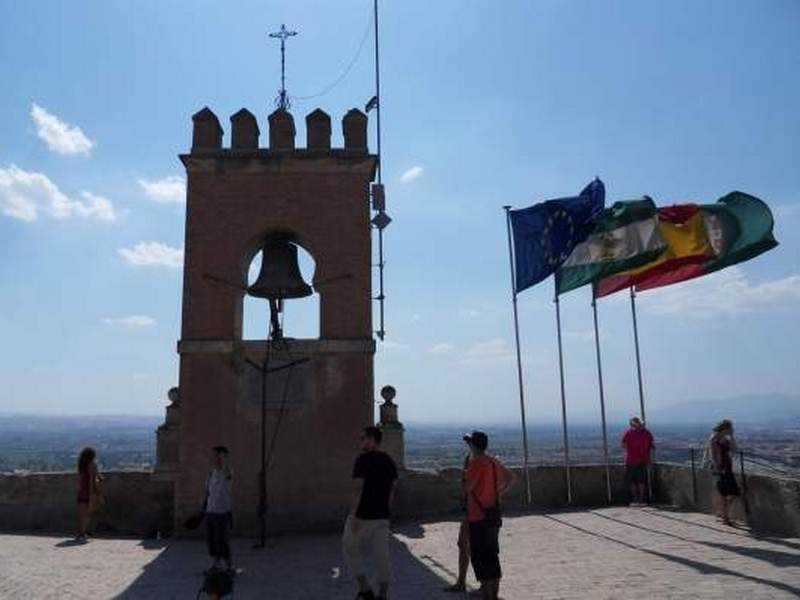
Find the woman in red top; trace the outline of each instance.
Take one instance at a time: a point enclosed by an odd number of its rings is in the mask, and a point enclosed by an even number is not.
[[[79,531],[76,539],[81,540],[86,540],[92,512],[99,497],[99,488],[98,486],[100,479],[95,461],[96,453],[94,449],[90,447],[85,447],[79,455],[78,464],[79,486],[77,497],[79,520]]]

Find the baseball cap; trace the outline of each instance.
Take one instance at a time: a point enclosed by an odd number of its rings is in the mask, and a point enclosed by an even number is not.
[[[488,438],[487,434],[481,431],[473,431],[472,433],[463,437],[464,441],[480,450],[486,450],[488,443]]]

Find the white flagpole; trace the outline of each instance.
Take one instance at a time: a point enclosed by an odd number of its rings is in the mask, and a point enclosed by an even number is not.
[[[592,288],[592,303],[594,326],[597,363],[601,413],[603,441],[603,446],[605,466],[607,499],[609,504],[612,502],[612,497],[610,477],[610,469],[605,406],[604,391],[600,350],[598,321],[596,301],[593,283]]]
[[[637,371],[640,406],[640,411],[642,422],[646,424],[643,383],[640,354],[639,343],[637,319],[635,299],[636,296],[633,285],[630,288],[630,296],[632,317],[635,348],[635,352]]]
[[[640,353],[637,318],[635,298],[636,298],[634,287],[630,286],[630,293],[631,309],[635,349],[635,353],[637,370],[638,386],[640,405],[640,412],[642,421],[645,427],[647,424],[645,412],[645,405],[643,387],[643,380]],[[648,494],[648,498],[652,500],[652,480],[650,464],[648,462],[647,476]]]
[[[532,501],[528,456],[529,457],[524,395],[521,354],[520,346],[518,312],[513,250],[510,211],[511,207],[507,205],[503,207],[506,213],[511,280],[513,310],[515,333],[518,379],[523,446],[523,464],[526,498],[527,504],[531,505]]]
[[[572,486],[570,466],[568,430],[567,419],[565,389],[565,380],[563,360],[562,339],[559,296],[556,289],[554,301],[556,308],[556,315],[558,348],[561,398],[562,410],[562,433],[563,439],[567,497],[567,504],[572,505]]]

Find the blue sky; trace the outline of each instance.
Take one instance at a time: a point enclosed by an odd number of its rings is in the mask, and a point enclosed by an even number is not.
[[[648,406],[760,392],[800,394],[796,339],[800,338],[800,174],[798,163],[800,73],[800,5],[795,0],[688,2],[420,2],[385,2],[381,12],[384,176],[392,224],[387,231],[387,339],[376,356],[376,386],[394,384],[405,420],[512,421],[518,416],[505,225],[501,205],[521,206],[579,191],[596,174],[606,182],[609,201],[650,194],[660,205],[686,201],[711,202],[735,188],[757,195],[774,209],[779,248],[759,258],[705,279],[641,295],[640,324]],[[285,23],[301,33],[288,42],[288,87],[301,141],[305,114],[320,106],[338,123],[348,108],[363,105],[373,92],[371,38],[345,79],[326,95],[302,100],[328,88],[350,63],[370,25],[371,1],[309,2],[108,2],[0,3],[0,207],[0,412],[161,414],[167,388],[176,384],[184,211],[181,166],[176,157],[191,144],[190,114],[208,104],[229,132],[229,116],[245,106],[258,116],[263,136],[279,83],[278,46],[265,35]],[[551,422],[560,417],[552,280],[520,296],[524,368],[531,422]],[[573,420],[597,418],[597,390],[588,289],[568,293],[562,301],[569,412]],[[633,413],[637,402],[628,298],[621,294],[599,302],[608,407]],[[287,334],[302,337],[317,334],[316,300],[288,305]],[[246,335],[258,338],[265,327],[265,307],[248,300]],[[342,144],[337,124],[333,143]]]

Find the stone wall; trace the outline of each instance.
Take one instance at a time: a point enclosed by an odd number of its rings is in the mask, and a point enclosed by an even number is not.
[[[746,474],[747,507],[743,499],[735,503],[732,514],[735,520],[746,522],[755,529],[761,532],[796,536],[800,535],[800,480]],[[684,508],[710,513],[718,511],[719,499],[715,486],[715,480],[710,469],[695,469],[694,484],[691,467],[661,463],[656,466],[656,499],[661,502]],[[745,491],[741,476],[737,476],[740,490]]]
[[[401,518],[426,517],[458,512],[461,492],[461,469],[452,468],[439,471],[405,471],[401,477],[396,492],[394,514]],[[556,466],[530,467],[531,488],[534,505],[539,508],[559,508],[567,505],[567,490],[565,468]],[[604,465],[579,465],[571,468],[573,506],[599,506],[607,503]],[[523,509],[525,496],[523,469],[512,469],[515,476],[515,482],[505,499],[504,506],[509,509]],[[624,468],[620,465],[611,465],[612,499],[614,503],[625,503],[628,498],[624,480]]]
[[[0,474],[0,531],[40,531],[73,533],[77,532],[77,503],[78,477],[76,473],[34,473],[30,474]],[[148,472],[104,472],[102,487],[108,503],[96,513],[95,521],[95,532],[148,537],[153,537],[159,532],[163,535],[169,535],[172,530],[173,489],[170,482],[154,480]]]
[[[76,528],[76,504],[77,476],[72,473],[37,473],[25,475],[0,474],[0,531],[25,531],[74,532]],[[173,497],[172,483],[146,472],[105,472],[104,489],[109,502],[97,515],[96,532],[148,537],[160,532],[165,535],[171,534]],[[765,533],[800,536],[800,481],[748,474],[746,481],[749,515],[745,515],[742,501],[734,509],[734,517]],[[433,518],[459,515],[461,473],[458,468],[439,471],[406,470],[402,472],[396,491],[394,514],[399,519]],[[697,469],[696,474],[697,503],[694,499],[691,468],[680,465],[660,464],[654,468],[654,494],[657,502],[704,512],[713,512],[715,500],[714,481],[710,471]],[[566,479],[563,467],[546,466],[530,468],[534,505],[540,509],[558,509],[566,506]],[[572,467],[573,507],[601,506],[607,504],[604,465],[581,465]],[[611,466],[612,499],[614,504],[624,504],[628,499],[623,466]],[[513,469],[517,480],[503,503],[507,510],[524,509],[524,483],[521,469]],[[306,528],[295,524],[288,525],[273,514],[267,519],[270,533]],[[334,529],[341,526],[341,517],[312,523],[315,529]]]

